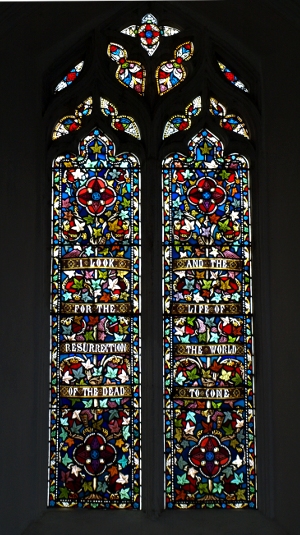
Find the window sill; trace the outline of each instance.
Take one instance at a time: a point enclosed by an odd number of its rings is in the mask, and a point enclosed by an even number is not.
[[[76,510],[56,509],[46,511],[41,518],[30,525],[21,535],[66,535],[64,534],[81,535],[85,533],[111,532],[126,535],[134,533],[145,535],[171,535],[182,530],[186,533],[201,535],[205,533],[212,535],[261,535],[286,535],[286,531],[273,520],[266,518],[260,511],[242,510],[213,510],[165,511],[157,517],[149,517],[144,512],[128,511],[106,511]]]

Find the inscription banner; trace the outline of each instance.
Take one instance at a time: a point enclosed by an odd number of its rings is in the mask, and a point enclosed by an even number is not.
[[[94,398],[117,397],[132,397],[132,388],[128,385],[118,386],[114,386],[111,385],[107,386],[103,386],[91,387],[87,386],[83,387],[79,386],[61,386],[61,396],[69,398]]]
[[[65,258],[61,260],[62,268],[63,270],[84,269],[90,269],[94,268],[105,269],[126,270],[130,271],[130,260],[125,258],[105,257],[82,257],[78,258]]]
[[[207,345],[195,344],[191,345],[183,344],[174,344],[175,355],[203,355],[207,356],[222,355],[244,355],[244,346],[240,344],[217,344]]]
[[[60,349],[61,353],[92,353],[90,354],[99,353],[130,353],[130,344],[125,342],[115,343],[105,343],[83,342],[65,342],[60,344]]]
[[[174,398],[178,397],[185,399],[202,399],[207,400],[216,399],[238,399],[244,397],[244,388],[239,388],[231,387],[225,388],[221,387],[217,388],[201,388],[187,387],[185,388],[175,387],[173,395]]]
[[[63,313],[70,314],[74,313],[79,314],[79,313],[84,314],[102,313],[103,314],[129,314],[132,312],[132,308],[131,303],[118,303],[120,304],[104,303],[106,304],[101,303],[97,304],[97,303],[88,304],[84,303],[67,303],[63,302],[61,305],[61,312]]]
[[[194,258],[191,257],[187,258],[174,259],[173,263],[173,269],[176,270],[206,269],[217,270],[224,270],[241,271],[243,267],[243,263],[242,260],[229,259],[225,258]]]
[[[191,303],[187,304],[181,303],[172,303],[172,314],[234,314],[242,314],[242,308],[241,304],[237,303],[237,304],[233,303],[217,305],[218,304],[201,304]]]

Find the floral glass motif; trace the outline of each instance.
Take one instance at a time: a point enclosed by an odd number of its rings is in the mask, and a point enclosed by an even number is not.
[[[194,50],[193,43],[189,41],[177,47],[174,52],[174,57],[175,59],[161,63],[157,68],[156,73],[157,88],[159,95],[163,95],[175,87],[184,80],[186,76],[186,72],[184,67],[182,63],[191,59]]]
[[[250,92],[247,88],[228,67],[225,66],[222,62],[218,61],[218,64],[222,72],[229,82],[245,92]]]
[[[92,97],[89,97],[75,109],[75,115],[65,116],[55,125],[52,136],[52,139],[55,140],[62,136],[77,130],[81,128],[82,122],[82,118],[86,117],[92,113],[92,103],[93,105]]]
[[[247,160],[239,154],[224,155],[223,145],[217,137],[207,130],[203,130],[189,142],[189,156],[178,153],[171,154],[163,161],[163,188],[164,210],[163,216],[164,300],[164,351],[165,475],[166,508],[256,508],[256,493],[252,327],[249,166]]]
[[[118,115],[118,111],[116,107],[110,102],[108,100],[101,97],[100,100],[100,106],[102,113],[106,116],[111,117],[111,124],[114,129],[119,131],[123,131],[133,136],[138,139],[141,139],[140,131],[134,119],[130,116]]]
[[[115,154],[115,147],[111,140],[95,127],[80,143],[78,156],[70,153],[57,157],[53,164],[52,249],[52,320],[51,329],[52,347],[51,360],[49,488],[49,506],[91,508],[140,508],[140,333],[140,290],[139,191],[140,173],[139,160],[131,153]]]
[[[240,116],[232,114],[226,114],[227,112],[226,107],[219,102],[214,98],[212,96],[210,99],[210,107],[209,109],[212,115],[216,116],[221,118],[220,122],[220,126],[225,129],[229,130],[244,136],[249,139],[249,133],[244,121]]]
[[[185,109],[185,115],[175,115],[166,123],[165,128],[163,134],[163,139],[165,139],[171,135],[180,131],[189,129],[191,125],[191,118],[199,114],[201,110],[201,97],[197,96]]]
[[[74,68],[69,71],[67,75],[63,78],[55,88],[53,93],[56,93],[67,87],[75,81],[82,69],[85,61],[81,61],[83,62],[78,63]]]
[[[158,21],[152,14],[148,13],[142,18],[141,22],[141,26],[133,25],[125,28],[120,32],[132,37],[139,37],[140,39],[141,45],[147,52],[149,56],[152,56],[158,47],[160,41],[160,37],[167,37],[178,33],[180,30],[172,27],[166,26],[157,26]]]
[[[107,51],[108,55],[111,59],[119,64],[115,75],[118,81],[125,86],[133,89],[139,94],[143,96],[145,88],[146,72],[144,66],[139,62],[127,59],[127,52],[121,45],[113,43],[109,43]]]

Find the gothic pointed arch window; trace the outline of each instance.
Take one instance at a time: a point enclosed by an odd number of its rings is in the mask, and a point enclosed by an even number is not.
[[[253,157],[251,109],[256,109],[250,86],[208,37],[161,12],[162,18],[147,12],[127,26],[112,22],[110,28],[98,30],[72,64],[67,61],[61,79],[53,78],[47,104],[53,117],[50,152],[53,158],[52,243],[51,405],[49,473],[49,506],[101,509],[256,508],[256,471],[255,467],[251,263],[251,231],[249,161]],[[161,238],[161,218],[163,222],[163,242]]]

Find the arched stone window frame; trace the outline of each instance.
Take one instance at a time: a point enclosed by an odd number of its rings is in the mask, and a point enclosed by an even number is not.
[[[266,322],[263,329],[262,325],[255,328],[256,339],[260,345],[264,348],[264,342],[260,340],[260,332],[264,332],[264,333],[268,331],[267,326],[268,321],[267,317],[268,315],[267,313],[264,316],[264,311],[267,312],[268,309],[268,290],[266,287],[262,288],[263,285],[261,283],[261,293],[260,291],[261,298],[256,304],[256,308],[258,316],[261,320]],[[263,488],[263,483],[269,481],[271,478],[272,469],[265,467],[265,463],[262,463],[261,472],[259,468],[258,469],[261,474],[262,479],[259,488],[259,493],[261,488]],[[265,500],[263,496],[261,500],[262,504],[262,508],[266,514],[272,516],[271,505],[272,501],[272,497],[268,496]],[[261,427],[262,433],[262,436],[258,430],[259,442],[269,444],[268,436],[269,432],[266,428],[264,431],[264,425],[260,425],[258,421],[258,428]],[[267,405],[267,409],[262,408],[263,411],[267,410],[267,415],[258,416],[258,420],[260,419],[264,422],[269,421],[268,417],[268,412],[271,408],[270,401],[265,405]],[[266,193],[264,190],[264,186],[260,180],[259,187],[259,192],[265,200],[266,198]],[[260,160],[259,156],[257,160],[258,163],[256,169],[254,167],[254,173],[257,173],[261,177],[263,165],[258,170]],[[192,513],[189,522],[198,522],[198,518],[195,517],[194,513]],[[265,454],[265,460],[268,453],[268,448],[264,448],[263,444],[260,445],[261,449]],[[268,365],[262,362],[260,365],[261,367],[260,374],[262,374],[264,366],[268,370]],[[260,395],[262,398],[264,389],[259,387],[258,390],[258,400]],[[253,218],[255,221],[256,215],[255,214],[256,210],[255,206],[253,207],[254,211]],[[259,280],[260,276],[259,272],[258,274],[253,276]],[[268,260],[264,259],[264,267],[268,266],[267,265],[267,261]],[[178,143],[176,143],[176,150],[180,150]],[[267,473],[266,479],[263,474],[263,473],[265,470]],[[262,352],[258,347],[257,355]],[[259,133],[257,139],[257,144],[259,144]],[[256,225],[258,223],[254,223],[254,230]],[[49,121],[49,116],[45,118]],[[265,243],[265,238],[261,238],[262,239]],[[49,517],[50,512],[46,514]],[[45,227],[48,225],[44,222]],[[265,215],[260,219],[264,219]],[[43,398],[43,394],[40,394],[42,398]],[[184,144],[182,141],[182,148]],[[253,173],[252,175],[252,182],[253,180]],[[261,299],[262,304],[259,303]],[[78,512],[76,516],[78,519]],[[259,271],[260,272],[262,268],[260,268]],[[43,347],[44,343],[43,341],[42,345]],[[250,120],[247,116],[248,121]],[[258,127],[258,132],[260,129]],[[244,150],[244,152],[242,152],[246,155]],[[258,345],[256,341],[256,346]],[[266,392],[268,393],[268,388]],[[265,488],[268,486],[266,484]],[[43,376],[44,369],[42,374]],[[264,493],[264,490],[261,491]],[[261,392],[259,395],[259,391]],[[221,92],[220,97],[221,99]],[[175,20],[174,23],[175,26]],[[192,132],[192,130],[189,131]],[[266,352],[269,353],[269,351]],[[156,512],[157,515],[157,509]]]
[[[49,92],[59,79],[54,69],[53,82],[47,84],[44,96],[50,100],[46,113],[51,109],[59,110],[60,117],[67,114],[89,95],[93,96],[93,113],[82,121],[82,127],[75,133],[60,137],[49,148],[50,153],[61,154],[66,150],[76,152],[78,142],[96,125],[113,140],[117,147],[117,154],[129,149],[136,154],[141,162],[142,220],[142,422],[142,445],[143,466],[142,511],[153,506],[152,502],[157,501],[157,511],[162,510],[160,475],[162,471],[162,444],[159,433],[162,417],[160,409],[162,387],[160,374],[161,362],[159,358],[162,335],[162,317],[160,309],[161,288],[160,255],[160,195],[161,183],[159,177],[160,160],[173,150],[186,154],[188,141],[203,128],[210,130],[224,143],[225,153],[236,152],[246,157],[250,163],[251,188],[255,197],[256,179],[251,167],[256,158],[254,142],[258,137],[259,120],[256,99],[256,71],[243,64],[242,59],[230,54],[213,36],[209,30],[200,25],[198,30],[173,16],[169,23],[166,14],[162,22],[181,29],[180,33],[170,39],[162,39],[155,55],[149,57],[141,47],[138,38],[134,40],[119,32],[118,24],[113,21],[105,29],[95,28],[93,38],[87,39],[76,61],[89,58],[82,72],[72,85],[53,97]],[[184,82],[164,96],[157,96],[154,80],[156,67],[163,61],[173,57],[173,51],[181,42],[193,41],[195,51],[192,60],[185,65],[187,76]],[[128,58],[141,62],[146,68],[146,94],[141,98],[133,91],[115,81],[116,64],[107,57],[106,51],[109,41],[120,44],[127,50]],[[110,99],[122,113],[135,116],[141,132],[141,141],[115,132],[100,111],[100,96]],[[251,141],[221,129],[218,119],[209,113],[211,95],[215,97],[242,117],[251,133]],[[161,141],[163,127],[171,115],[178,113],[197,95],[202,95],[202,112],[193,122],[190,129]],[[250,88],[250,93],[244,93],[228,82],[220,71],[217,62],[218,58],[230,63]],[[68,70],[66,62],[62,73]],[[152,458],[156,459],[154,471]],[[152,411],[157,415],[153,419]],[[150,436],[156,436],[152,442]]]

